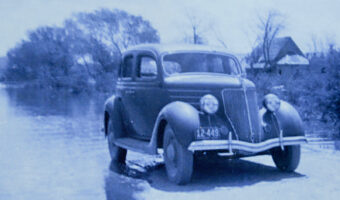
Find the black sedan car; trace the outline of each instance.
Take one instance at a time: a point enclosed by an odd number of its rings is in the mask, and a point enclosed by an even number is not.
[[[193,45],[170,45],[150,44],[136,46],[123,53],[115,94],[108,99],[105,104],[104,125],[111,157],[113,162],[125,162],[127,150],[131,150],[151,154],[163,153],[168,179],[177,184],[184,184],[190,181],[193,171],[194,156],[204,155],[221,154],[229,159],[264,154],[272,155],[276,167],[283,171],[293,171],[297,168],[300,158],[300,144],[306,142],[302,122],[298,113],[291,104],[279,99],[275,94],[267,94],[263,100],[263,107],[258,105],[255,84],[245,78],[238,61],[234,56],[218,49],[207,46]]]

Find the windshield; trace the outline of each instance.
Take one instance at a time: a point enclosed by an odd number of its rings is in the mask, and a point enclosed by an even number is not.
[[[167,75],[172,75],[182,73],[202,72],[215,73],[219,73],[232,75],[236,75],[240,73],[236,62],[233,58],[227,55],[208,53],[195,53],[189,52],[191,53],[178,53],[168,54],[164,56],[162,62],[164,70]]]

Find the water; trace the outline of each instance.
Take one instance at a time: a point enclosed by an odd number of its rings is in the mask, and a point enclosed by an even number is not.
[[[126,177],[113,172],[109,170],[110,160],[104,135],[101,131],[103,115],[103,104],[107,96],[103,95],[74,95],[64,91],[47,91],[17,88],[6,88],[2,86],[0,90],[0,199],[103,199],[127,199],[132,198],[132,194],[135,189],[131,183],[127,183]]]

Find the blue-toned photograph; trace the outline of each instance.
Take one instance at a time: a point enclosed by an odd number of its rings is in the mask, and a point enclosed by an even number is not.
[[[0,0],[0,200],[197,200],[254,199],[301,200],[340,199],[340,36],[339,17],[340,1],[332,0],[238,0],[47,0]]]

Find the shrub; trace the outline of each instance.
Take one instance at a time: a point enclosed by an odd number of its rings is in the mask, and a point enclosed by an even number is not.
[[[58,27],[42,26],[28,33],[28,38],[7,52],[8,62],[8,67],[5,72],[5,81],[27,82],[32,85],[41,87],[58,88],[70,88],[74,91],[86,90],[93,88],[103,91],[112,91],[114,76],[120,63],[121,53],[127,46],[143,43],[159,42],[159,38],[157,30],[153,28],[148,21],[139,16],[132,15],[120,10],[114,10],[102,9],[89,13],[79,13],[70,19],[66,20],[63,27]]]
[[[340,82],[340,52],[331,48],[326,57],[322,59],[328,59],[328,62],[320,62],[322,63],[327,63],[321,66],[311,61],[309,68],[302,70],[297,67],[296,69],[292,68],[293,72],[288,75],[286,74],[280,74],[273,72],[266,72],[248,73],[248,78],[254,82],[257,87],[259,102],[262,102],[263,95],[267,93],[275,93],[281,98],[293,104],[297,109],[306,124],[306,129],[308,134],[312,134],[318,132],[317,134],[327,137],[338,137],[340,133]]]

